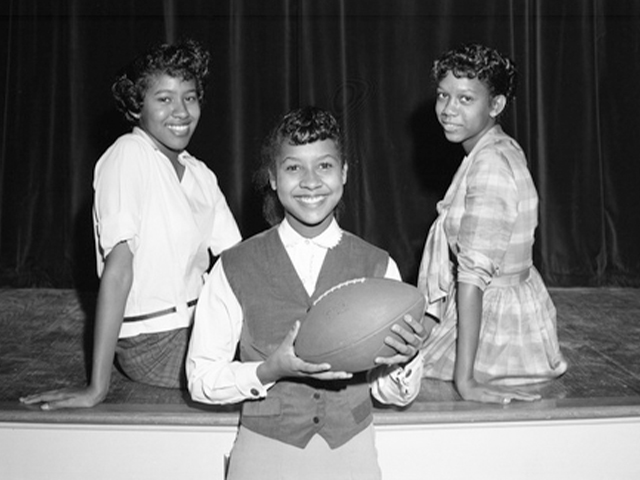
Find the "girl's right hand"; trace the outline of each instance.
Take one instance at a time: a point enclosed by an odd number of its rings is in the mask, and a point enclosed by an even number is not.
[[[106,396],[106,392],[103,393],[96,391],[92,386],[82,388],[72,387],[35,394],[20,398],[20,402],[26,405],[34,405],[39,404],[39,408],[43,410],[54,410],[66,408],[90,408],[102,402]]]
[[[263,384],[272,383],[282,378],[289,377],[300,377],[313,378],[321,380],[342,380],[351,378],[353,374],[346,372],[331,371],[331,367],[328,363],[319,364],[315,364],[307,362],[296,356],[294,349],[294,343],[300,327],[300,322],[296,321],[294,325],[278,348],[267,358],[267,360],[258,366],[257,375]]]

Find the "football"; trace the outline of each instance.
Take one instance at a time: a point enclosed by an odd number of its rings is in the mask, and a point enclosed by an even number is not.
[[[425,307],[425,297],[416,287],[400,281],[381,278],[361,278],[342,283],[332,288],[320,296],[309,310],[307,315],[301,324],[294,346],[296,355],[306,361],[313,363],[330,363],[332,371],[358,372],[375,368],[374,358],[394,356],[397,351],[383,343],[386,336],[402,339],[390,329],[396,323],[406,324],[403,319],[407,313],[418,321],[422,321]]]

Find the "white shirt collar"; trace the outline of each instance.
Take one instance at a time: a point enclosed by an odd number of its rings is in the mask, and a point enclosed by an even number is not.
[[[141,137],[145,139],[149,144],[152,148],[161,154],[166,157],[166,156],[158,147],[147,132],[138,126],[134,126],[132,132],[132,133]],[[184,150],[178,154],[178,162],[184,165],[186,163],[185,160],[192,157],[186,150]]]
[[[308,238],[304,237],[294,230],[286,218],[285,218],[278,227],[280,237],[285,247],[292,247],[302,243],[308,243],[310,242],[318,246],[326,249],[330,249],[336,246],[341,240],[343,231],[339,226],[334,218],[326,230],[319,235],[313,238]]]

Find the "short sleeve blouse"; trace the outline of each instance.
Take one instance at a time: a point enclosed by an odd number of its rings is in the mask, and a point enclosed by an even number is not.
[[[98,275],[102,274],[106,258],[117,243],[126,241],[133,254],[133,284],[126,303],[125,316],[136,316],[176,307],[176,313],[144,321],[124,323],[120,333],[121,337],[161,331],[188,326],[192,316],[187,307],[188,301],[198,298],[210,260],[208,249],[215,255],[240,241],[240,233],[226,200],[218,185],[216,176],[205,164],[183,151],[177,159],[185,168],[183,179],[179,180],[168,158],[158,150],[144,131],[136,127],[133,132],[122,136],[105,152],[96,165],[94,179],[94,229]]]

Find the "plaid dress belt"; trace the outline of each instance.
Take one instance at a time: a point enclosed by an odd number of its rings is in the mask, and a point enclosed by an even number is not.
[[[177,312],[177,307],[171,307],[169,308],[150,313],[141,315],[124,317],[122,322],[133,322],[146,320],[170,314]],[[187,302],[187,307],[191,307],[196,305],[199,299],[194,299]]]
[[[530,273],[530,267],[525,270],[512,274],[508,274],[494,277],[488,287],[508,287],[517,285],[525,282],[529,279]]]

